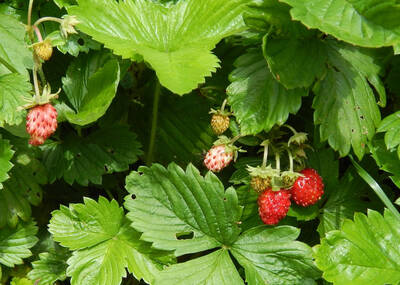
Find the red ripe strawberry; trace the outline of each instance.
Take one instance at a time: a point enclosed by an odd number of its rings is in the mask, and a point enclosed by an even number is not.
[[[298,178],[297,179],[291,189],[292,198],[295,202],[295,203],[304,207],[315,204],[320,199],[324,192],[324,185],[322,179],[318,174],[316,170],[308,168],[299,172],[304,175]]]
[[[266,190],[258,197],[259,213],[260,217],[264,224],[270,225],[274,225],[278,223],[282,219],[286,216],[288,211],[291,204],[290,199],[290,193],[288,190],[282,189],[278,191],[273,191],[271,188]]]
[[[216,145],[218,146],[213,146],[207,153],[205,157],[204,162],[205,166],[210,170],[214,172],[218,172],[227,166],[233,160],[234,156],[234,152],[232,151],[227,151],[226,146],[227,145]]]
[[[55,108],[51,104],[47,103],[48,104],[40,105],[36,106],[29,110],[26,120],[26,129],[31,137],[29,143],[33,145],[39,145],[43,144],[45,140],[49,137],[56,131],[57,127],[57,112]]]

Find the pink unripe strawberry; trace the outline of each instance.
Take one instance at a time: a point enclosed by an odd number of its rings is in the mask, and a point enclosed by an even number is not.
[[[204,162],[205,166],[210,170],[214,172],[218,172],[227,166],[233,160],[234,156],[234,151],[228,151],[226,145],[216,145],[211,148],[207,153],[205,157]]]
[[[30,109],[27,115],[26,122],[26,129],[31,137],[29,143],[33,145],[40,145],[56,131],[57,127],[57,112],[55,108],[51,104],[47,103],[48,104],[40,105],[36,106]]]

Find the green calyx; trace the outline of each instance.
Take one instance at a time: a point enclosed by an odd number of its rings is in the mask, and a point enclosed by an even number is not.
[[[38,105],[43,105],[48,103],[52,100],[58,98],[58,96],[61,91],[61,89],[60,89],[55,93],[51,93],[51,88],[49,84],[47,84],[43,89],[42,94],[40,95],[36,95],[29,99],[23,99],[28,103],[24,105],[17,108],[19,109],[16,110],[20,111],[26,109],[30,109]]]
[[[232,115],[232,112],[225,110],[219,110],[213,109],[211,108],[209,112],[209,114],[214,114],[228,117]]]
[[[280,178],[282,188],[287,188],[287,189],[291,188],[297,179],[299,177],[303,176],[303,175],[297,172],[291,171],[285,171],[281,173]]]
[[[266,179],[274,177],[279,177],[279,170],[272,168],[271,165],[267,165],[269,166],[259,166],[255,167],[247,166],[247,170],[252,177],[258,177]]]
[[[236,161],[238,156],[238,153],[241,152],[246,152],[246,151],[234,145],[234,142],[240,138],[242,136],[240,135],[237,136],[233,138],[229,138],[225,136],[219,136],[217,140],[212,144],[215,146],[224,145],[225,147],[225,151],[228,152],[232,152],[234,156],[234,161]]]

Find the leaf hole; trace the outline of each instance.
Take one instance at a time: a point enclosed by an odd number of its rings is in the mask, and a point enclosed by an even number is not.
[[[104,168],[107,173],[109,170],[107,166],[105,165],[104,164]]]
[[[362,116],[361,114],[360,119],[364,120],[365,119],[363,115]]]
[[[134,201],[136,199],[136,195],[134,194],[132,194],[131,197]]]
[[[227,198],[225,197],[224,196],[223,201],[227,201]]]
[[[353,129],[351,129],[351,132],[354,133],[356,131]]]
[[[82,44],[83,46],[85,42],[84,41],[81,37],[77,42],[78,42],[78,44],[82,46]]]
[[[176,233],[176,238],[179,240],[187,240],[192,239],[194,238],[194,234],[192,230],[191,232],[188,232]]]

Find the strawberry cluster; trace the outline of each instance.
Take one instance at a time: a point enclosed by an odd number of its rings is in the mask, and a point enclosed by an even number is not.
[[[27,115],[26,122],[26,129],[30,136],[29,144],[37,146],[43,144],[47,138],[48,138],[56,131],[57,127],[57,112],[55,108],[49,103],[42,105],[38,105],[30,109]]]

